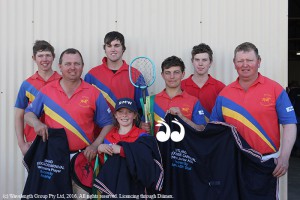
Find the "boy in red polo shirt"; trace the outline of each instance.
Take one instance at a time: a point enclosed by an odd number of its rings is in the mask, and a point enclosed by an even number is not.
[[[213,60],[213,52],[208,44],[201,43],[200,45],[194,46],[191,53],[192,55],[192,62],[194,69],[194,74],[191,75],[186,79],[181,82],[181,88],[189,94],[198,98],[201,103],[203,107],[204,112],[206,121],[208,122],[213,107],[215,103],[217,97],[219,93],[225,86],[222,82],[213,78],[208,72],[212,64]]]
[[[52,70],[52,64],[55,57],[54,49],[52,45],[46,41],[42,40],[37,40],[33,47],[33,53],[32,58],[37,65],[38,69],[35,74],[25,80],[22,84],[19,90],[15,105],[15,129],[19,147],[24,156],[36,136],[34,129],[26,124],[24,125],[24,112],[26,108],[35,98],[41,88],[47,84],[53,81],[58,80],[61,76],[57,72]]]
[[[154,132],[151,134],[156,134],[159,127],[155,126],[160,120],[164,118],[167,113],[170,113],[178,116],[179,117],[192,127],[197,130],[202,130],[206,124],[203,108],[199,101],[196,97],[190,95],[185,91],[181,89],[181,81],[185,74],[185,66],[183,61],[179,58],[175,56],[171,56],[164,60],[161,66],[162,71],[161,74],[165,82],[165,89],[153,97],[150,97],[150,102],[153,101],[150,110],[154,110],[150,114],[150,124],[143,123],[143,127],[142,128],[150,132],[150,128]]]

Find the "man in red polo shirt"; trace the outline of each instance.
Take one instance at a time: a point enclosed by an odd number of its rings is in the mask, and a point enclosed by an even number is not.
[[[41,88],[47,84],[62,77],[56,72],[52,68],[52,64],[55,57],[54,49],[52,45],[46,41],[42,40],[37,40],[33,47],[33,53],[32,58],[37,65],[38,69],[35,74],[25,80],[22,84],[19,90],[15,105],[15,129],[19,147],[23,155],[25,155],[36,136],[34,129],[26,124],[24,125],[24,113],[26,108],[34,99]]]
[[[270,159],[274,159],[276,166],[273,172],[273,176],[278,178],[284,175],[288,170],[290,154],[296,138],[296,134],[297,130],[296,125],[297,121],[293,107],[286,92],[280,84],[262,75],[258,72],[261,62],[261,58],[255,45],[249,42],[245,42],[237,46],[234,52],[234,56],[233,60],[238,77],[235,81],[224,88],[218,96],[210,118],[211,121],[222,121],[234,125],[241,136],[246,140],[253,150],[259,152],[262,156],[262,161]],[[283,126],[282,139],[280,132],[280,124]]]
[[[33,127],[36,133],[42,137],[44,141],[48,139],[48,128],[64,128],[67,136],[70,151],[73,152],[84,149],[84,154],[87,159],[90,160],[94,159],[96,155],[98,146],[102,143],[105,136],[110,130],[112,127],[112,117],[111,112],[101,92],[94,87],[84,81],[80,78],[83,70],[84,63],[80,52],[75,49],[66,49],[61,55],[59,61],[59,67],[62,73],[62,78],[49,84],[42,88],[40,92],[32,103],[26,108],[25,120],[29,125]],[[96,124],[102,128],[100,133],[95,139],[94,129]],[[45,117],[44,123],[37,119],[44,113]],[[74,192],[77,193],[76,186],[73,185]],[[85,191],[79,190],[79,195]]]

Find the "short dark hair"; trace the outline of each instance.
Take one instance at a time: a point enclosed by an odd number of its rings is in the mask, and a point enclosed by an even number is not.
[[[74,54],[78,53],[80,55],[82,63],[83,66],[84,64],[83,58],[79,50],[73,48],[69,48],[65,50],[61,53],[59,60],[59,64],[62,64],[62,58],[64,54]]]
[[[194,46],[191,52],[192,56],[192,60],[193,60],[195,55],[201,53],[207,53],[209,56],[210,61],[212,62],[213,60],[213,52],[209,45],[208,45],[204,43],[200,43],[199,45]]]
[[[110,32],[105,35],[103,48],[105,49],[105,45],[110,44],[111,44],[111,42],[115,40],[119,40],[123,48],[123,51],[127,50],[126,49],[125,43],[125,39],[123,35],[120,33],[116,31],[112,31]]]
[[[35,57],[37,53],[37,52],[44,51],[50,51],[53,57],[55,57],[54,48],[51,44],[44,40],[36,40],[33,46],[33,56]]]
[[[175,56],[171,56],[167,58],[162,62],[161,67],[162,72],[166,69],[168,69],[174,66],[178,66],[180,67],[182,72],[186,71],[185,70],[185,66],[184,63],[179,57]]]
[[[236,47],[234,51],[234,60],[236,56],[236,53],[241,51],[246,52],[252,51],[252,49],[255,53],[257,58],[260,59],[260,57],[257,47],[253,44],[249,42],[245,42],[241,44]]]

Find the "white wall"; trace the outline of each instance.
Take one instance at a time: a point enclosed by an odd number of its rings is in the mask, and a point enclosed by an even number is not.
[[[262,57],[262,63],[260,71],[265,75],[276,80],[285,87],[287,82],[287,0],[259,0],[245,1],[229,0],[225,1],[211,0],[75,0],[0,0],[0,65],[1,69],[0,88],[0,153],[0,194],[21,194],[25,180],[24,168],[21,162],[22,156],[17,145],[14,128],[14,104],[19,87],[22,81],[35,72],[36,68],[31,60],[32,46],[35,40],[42,39],[49,41],[54,47],[58,59],[61,52],[67,48],[72,47],[79,49],[83,55],[85,63],[84,75],[90,68],[99,64],[104,54],[102,47],[105,34],[110,31],[115,30],[122,32],[125,36],[127,49],[124,55],[125,60],[129,63],[132,58],[139,55],[146,55],[153,59],[157,66],[157,80],[150,90],[153,94],[159,92],[164,85],[160,75],[160,65],[164,58],[173,55],[177,55],[183,59],[187,68],[187,77],[192,71],[190,53],[193,46],[202,42],[209,44],[214,51],[214,63],[210,73],[227,84],[236,79],[236,73],[232,63],[233,51],[236,46],[245,41],[250,41],[257,45]],[[54,63],[54,68],[57,69],[57,58]]]

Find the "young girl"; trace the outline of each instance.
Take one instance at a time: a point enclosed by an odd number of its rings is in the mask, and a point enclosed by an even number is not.
[[[153,194],[162,189],[163,177],[163,171],[162,162],[156,139],[152,136],[146,133],[146,131],[136,127],[135,122],[138,114],[136,104],[132,99],[126,98],[122,98],[117,101],[114,116],[116,121],[116,125],[106,136],[103,144],[99,144],[98,151],[100,155],[100,161],[102,164],[100,171],[94,181],[94,187],[103,195],[113,195],[110,197],[115,197],[116,194],[128,195]]]
[[[115,120],[115,127],[105,136],[104,143],[99,145],[98,150],[99,154],[103,153],[107,154],[111,156],[114,154],[120,154],[120,156],[125,157],[125,155],[122,147],[116,143],[123,141],[124,142],[133,142],[137,140],[140,136],[147,135],[146,131],[143,130],[135,126],[135,120],[137,119],[138,115],[137,107],[135,101],[129,98],[121,98],[116,103],[114,116]],[[103,164],[103,160],[101,155],[100,159]]]

